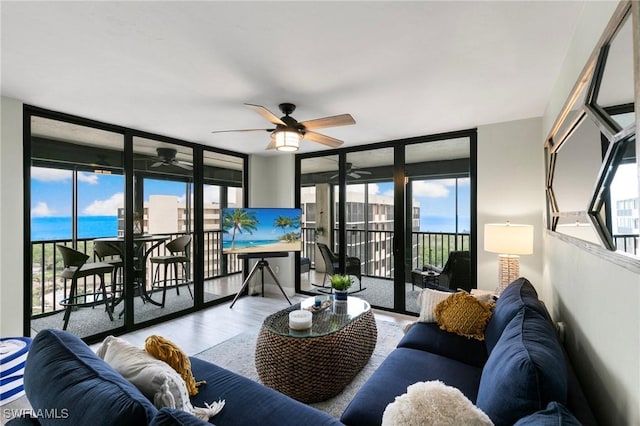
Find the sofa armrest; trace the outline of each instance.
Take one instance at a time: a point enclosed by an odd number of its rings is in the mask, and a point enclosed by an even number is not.
[[[5,423],[8,426],[38,426],[42,424],[35,418],[29,417],[28,417],[16,417],[12,419]]]

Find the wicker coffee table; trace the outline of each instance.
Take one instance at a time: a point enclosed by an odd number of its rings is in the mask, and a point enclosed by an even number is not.
[[[255,364],[260,379],[263,384],[305,403],[323,401],[340,393],[345,387],[367,363],[375,347],[377,336],[376,323],[369,304],[365,301],[354,297],[348,297],[347,301],[335,302],[327,309],[313,314],[313,324],[311,329],[303,331],[289,330],[289,311],[308,308],[313,305],[315,298],[311,297],[291,307],[275,313],[266,318],[261,328],[256,345]],[[332,296],[317,296],[324,299]]]

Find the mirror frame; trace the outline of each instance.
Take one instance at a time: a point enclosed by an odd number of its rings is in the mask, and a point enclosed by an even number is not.
[[[636,130],[640,125],[640,52],[640,3],[632,1],[623,0],[619,4],[589,58],[544,143],[546,172],[547,227],[549,234],[603,255],[609,259],[640,272],[640,257],[617,251],[611,234],[599,213],[605,202],[605,197],[623,153],[626,143],[636,137]],[[601,133],[610,142],[602,162],[591,198],[585,211],[565,212],[559,210],[553,187],[554,174],[558,151],[585,118],[594,121]],[[627,20],[631,20],[634,56],[633,61],[634,83],[633,100],[636,113],[635,124],[623,128],[609,116],[597,102],[597,97],[610,45]],[[602,242],[602,247],[570,236],[558,233],[556,228],[561,217],[585,217],[589,217],[597,234]],[[636,160],[640,153],[640,146],[636,142]],[[578,104],[578,100],[586,94],[583,105]],[[571,111],[577,111],[576,117],[568,118]]]

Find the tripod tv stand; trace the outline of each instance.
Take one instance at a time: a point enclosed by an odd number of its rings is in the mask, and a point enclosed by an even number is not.
[[[265,267],[272,277],[287,301],[290,305],[292,304],[283,289],[278,279],[269,264],[266,258],[284,257],[288,257],[288,252],[268,252],[266,253],[248,253],[238,254],[238,259],[260,259],[254,266],[247,277],[244,281],[240,289],[234,298],[230,306],[232,308],[241,294],[245,291],[254,275],[259,271],[261,272],[261,277],[262,295],[264,298],[264,273]]]

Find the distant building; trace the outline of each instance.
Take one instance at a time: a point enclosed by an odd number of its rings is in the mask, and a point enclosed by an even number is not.
[[[628,199],[620,200],[616,201],[615,224],[616,228],[614,234],[622,234],[626,235],[633,234],[638,234],[640,231],[639,220],[640,216],[638,207],[639,201],[637,197]]]
[[[379,194],[365,194],[362,185],[357,185],[359,190],[347,186],[346,217],[347,241],[347,254],[360,258],[363,263],[363,271],[370,275],[386,277],[393,277],[393,269],[394,201],[393,197]],[[302,188],[301,194],[302,220],[302,228],[316,228],[318,222],[324,222],[318,218],[319,213],[316,204],[318,186]],[[420,231],[420,202],[414,202],[412,208],[412,231]],[[305,242],[307,251],[313,250],[314,239],[307,238]],[[331,227],[338,228],[337,217]],[[338,212],[338,202],[334,206],[334,212]]]

